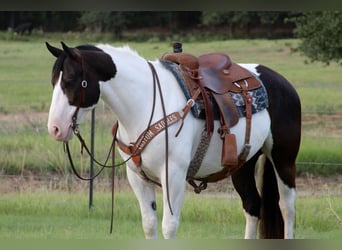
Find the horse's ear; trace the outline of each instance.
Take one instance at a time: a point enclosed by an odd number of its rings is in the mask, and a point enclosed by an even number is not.
[[[47,48],[50,52],[50,53],[56,57],[57,58],[60,56],[63,51],[60,49],[56,47],[51,46],[48,42],[45,42]]]
[[[63,49],[67,54],[70,57],[75,60],[80,57],[80,56],[77,49],[68,47],[64,42],[61,42]]]

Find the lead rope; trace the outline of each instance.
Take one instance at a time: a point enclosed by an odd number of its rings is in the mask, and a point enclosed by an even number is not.
[[[111,205],[111,218],[110,229],[110,233],[111,235],[113,230],[114,212],[114,203],[115,185],[115,149],[113,146],[112,155],[112,184],[111,182],[112,188],[111,186],[112,195],[111,200],[112,198]],[[114,125],[113,134],[113,140],[115,143],[116,139],[118,126],[118,122]]]
[[[168,171],[168,153],[169,149],[168,137],[168,133],[167,118],[163,96],[159,79],[158,75],[152,63],[148,62],[152,72],[153,78],[154,83],[157,83],[163,112],[163,116],[165,124],[165,170],[166,192],[168,204],[171,215],[173,215],[173,211],[171,205],[169,191],[169,185],[168,178],[169,180]]]

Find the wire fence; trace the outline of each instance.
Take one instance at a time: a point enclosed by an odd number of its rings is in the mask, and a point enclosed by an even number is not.
[[[41,187],[41,183],[43,182],[45,186],[52,190],[56,190],[56,189],[65,191],[78,190],[89,190],[89,208],[93,208],[93,194],[95,190],[107,191],[110,190],[111,181],[108,175],[96,179],[89,182],[84,182],[77,178],[72,174],[65,155],[64,156],[64,160],[59,159],[55,160],[55,165],[64,165],[57,167],[59,174],[52,174],[47,171],[41,174],[28,173],[22,170],[21,174],[11,174],[3,173],[0,165],[0,179],[5,180],[5,184],[1,185],[7,185],[6,182],[9,183],[7,188],[14,188],[17,190],[26,190],[28,184],[32,190],[35,182],[39,182],[38,188]],[[20,122],[22,128],[36,134],[48,134],[46,125],[46,120],[43,118],[37,120],[33,117],[27,116],[21,117],[22,120],[19,119],[14,116],[7,116],[3,122],[0,119],[0,138],[4,136],[16,126],[13,126]],[[328,162],[296,161],[297,166],[317,166],[342,167],[342,162]],[[124,172],[122,171],[115,176],[116,190],[119,191],[127,190],[128,186],[127,179]],[[108,124],[108,118],[105,111],[106,108],[102,101],[96,111],[98,117],[100,117],[100,121],[106,119],[106,125],[110,126],[110,121]],[[49,164],[48,155],[42,155],[41,148],[40,149],[29,153],[31,158],[44,160]],[[329,110],[305,110],[302,114],[327,114],[332,115],[336,113],[336,112]],[[92,176],[94,171],[93,162],[88,160],[85,167],[86,171],[83,172],[84,176]],[[92,113],[90,121],[86,125],[91,127],[99,125],[94,123],[94,119],[95,112],[90,112]],[[26,150],[22,156],[23,159],[21,163],[17,161],[17,164],[22,164],[22,169],[24,168],[26,157]],[[15,107],[9,108],[19,110],[23,107],[19,105]],[[89,132],[90,135],[94,135],[94,131]],[[90,141],[94,140],[94,137],[90,136]],[[22,126],[24,122],[27,126]],[[330,138],[326,134],[325,138]],[[16,129],[20,130],[20,126]],[[6,161],[12,161],[10,159]]]
[[[298,161],[297,160],[296,165],[310,165],[325,166],[333,166],[337,167],[341,166],[342,168],[342,163],[328,162],[306,162]]]

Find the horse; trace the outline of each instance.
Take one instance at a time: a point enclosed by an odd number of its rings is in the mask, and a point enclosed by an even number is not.
[[[131,153],[118,147],[121,158],[126,159],[127,178],[140,206],[144,234],[147,239],[157,238],[156,183],[161,185],[163,199],[162,235],[166,239],[174,238],[178,229],[181,209],[186,188],[186,177],[188,168],[198,145],[206,122],[189,114],[182,120],[173,120],[172,115],[165,119],[165,115],[171,114],[176,111],[181,113],[188,102],[174,75],[162,65],[160,59],[148,61],[128,46],[115,47],[105,44],[70,47],[63,42],[61,48],[55,47],[46,42],[47,49],[56,59],[52,71],[53,92],[48,119],[48,130],[53,139],[66,143],[74,137],[73,129],[84,120],[85,115],[96,106],[101,97],[117,116],[118,125],[116,133],[117,140],[126,145],[136,141],[146,130],[146,126],[153,123],[166,128],[152,139],[140,153],[140,168]],[[295,161],[299,150],[301,134],[301,106],[299,97],[293,86],[280,74],[265,66],[258,64],[238,64],[259,78],[266,89],[269,101],[268,107],[252,115],[250,142],[251,148],[245,163],[230,176],[234,187],[241,199],[246,222],[244,238],[248,239],[261,238],[294,238],[296,189],[295,180]],[[219,134],[214,132],[205,156],[195,178],[204,178],[221,170],[221,154],[222,140]],[[240,117],[238,123],[230,129],[236,135],[237,153],[242,151],[246,126],[245,117]],[[219,121],[214,121],[215,131],[219,128]],[[156,88],[155,77],[160,84]]]
[[[32,31],[34,27],[32,23],[30,22],[24,22],[26,23],[22,23],[15,27],[14,31],[16,34],[23,35],[26,33],[29,35],[31,35]]]

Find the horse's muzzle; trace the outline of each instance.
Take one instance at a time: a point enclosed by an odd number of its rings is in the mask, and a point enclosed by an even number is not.
[[[69,126],[59,126],[58,124],[54,123],[48,125],[48,129],[49,133],[55,140],[60,141],[67,142],[73,138],[73,131],[71,127]]]

